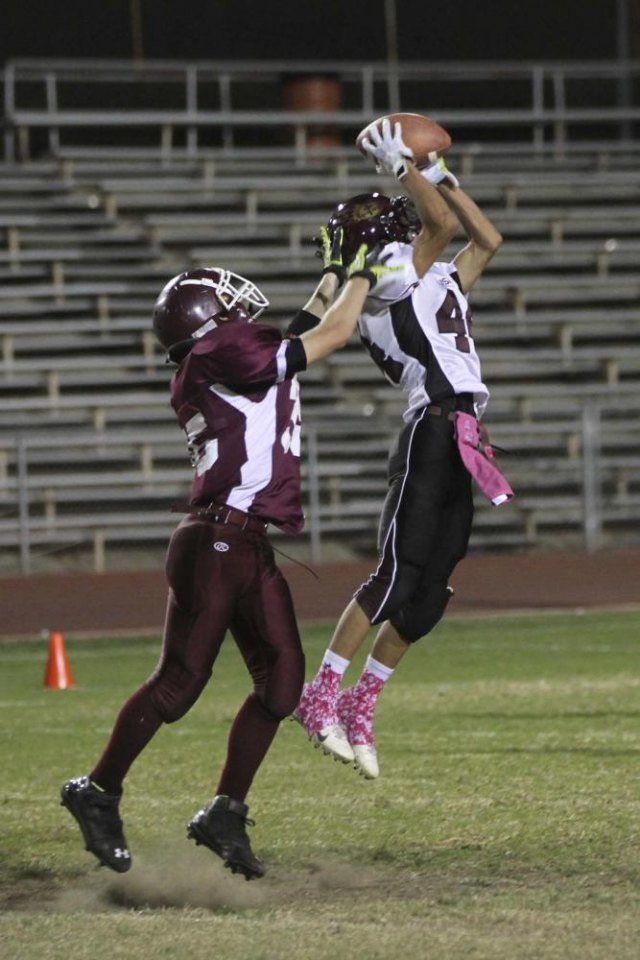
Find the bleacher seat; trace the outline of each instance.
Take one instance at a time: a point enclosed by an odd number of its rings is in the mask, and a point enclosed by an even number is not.
[[[56,158],[0,165],[0,540],[9,564],[17,564],[24,521],[19,511],[19,460],[26,449],[29,474],[29,542],[35,561],[44,554],[89,556],[98,570],[108,566],[112,551],[149,549],[160,558],[177,519],[168,507],[188,494],[189,470],[184,441],[169,408],[167,385],[171,372],[150,332],[150,312],[160,286],[180,269],[202,263],[226,265],[259,281],[272,304],[268,317],[282,325],[307,298],[319,274],[312,238],[339,199],[389,184],[372,175],[357,155],[339,148],[303,161],[288,148],[252,148],[194,158],[170,157],[139,149],[67,148]],[[615,144],[593,144],[558,155],[503,147],[462,149],[457,159],[465,183],[504,234],[505,244],[473,293],[474,331],[492,397],[486,416],[493,442],[507,450],[502,463],[518,494],[513,503],[496,511],[479,501],[471,548],[516,549],[581,543],[583,535],[582,417],[585,406],[597,406],[602,418],[600,474],[604,544],[629,541],[640,517],[640,349],[637,345],[640,237],[638,152]],[[339,539],[355,551],[372,552],[386,483],[386,458],[405,404],[399,391],[391,390],[356,340],[301,376],[305,430],[305,456],[312,452],[318,467],[303,462],[303,483],[324,543]],[[461,247],[457,237],[447,255]]]

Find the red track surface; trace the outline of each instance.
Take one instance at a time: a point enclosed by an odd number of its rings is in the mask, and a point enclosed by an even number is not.
[[[594,554],[562,553],[510,555],[472,555],[460,564],[451,581],[456,593],[449,607],[449,614],[530,609],[582,608],[640,604],[640,552],[620,551]],[[42,631],[57,630],[66,633],[95,633],[161,630],[164,616],[165,588],[163,572],[143,572],[21,577],[0,579],[0,637],[39,636]],[[356,588],[372,569],[372,563],[322,565],[317,568],[318,581],[300,565],[282,564],[291,586],[300,620],[322,619],[335,620]]]

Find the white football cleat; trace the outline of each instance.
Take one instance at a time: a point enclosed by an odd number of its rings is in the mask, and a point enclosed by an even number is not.
[[[354,768],[366,779],[376,779],[379,775],[379,767],[376,748],[373,744],[353,744],[352,748],[354,756]]]
[[[349,742],[345,731],[339,724],[335,723],[324,727],[315,733],[310,735],[309,739],[327,755],[332,756],[344,763],[355,763],[356,757],[354,750]]]
[[[291,717],[300,724],[315,747],[321,748],[324,753],[344,763],[353,763],[355,759],[353,750],[349,742],[345,729],[339,724],[335,709],[334,697],[328,696],[318,696],[314,690],[312,684],[305,684],[299,702]]]

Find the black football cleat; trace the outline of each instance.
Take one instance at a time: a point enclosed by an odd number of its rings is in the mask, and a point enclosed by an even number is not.
[[[129,870],[132,864],[131,856],[123,832],[123,825],[118,810],[120,795],[111,795],[102,791],[91,782],[87,775],[66,781],[61,790],[61,804],[67,808],[79,824],[84,838],[87,850],[95,855],[101,864],[119,873],[123,873]]]
[[[195,841],[197,845],[204,845],[223,859],[225,866],[234,873],[242,873],[247,880],[263,877],[266,871],[264,865],[253,853],[246,831],[246,825],[253,826],[255,822],[248,817],[248,807],[243,803],[226,796],[216,796],[208,806],[197,813],[187,826],[187,836]]]

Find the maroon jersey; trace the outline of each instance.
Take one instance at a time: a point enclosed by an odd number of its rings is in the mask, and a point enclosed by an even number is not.
[[[299,385],[295,375],[307,365],[301,341],[284,339],[277,329],[263,324],[239,322],[220,325],[197,341],[171,381],[171,403],[185,432],[194,472],[191,496],[191,504],[223,503],[276,524],[289,533],[298,533],[303,525],[300,485],[300,414]]]

